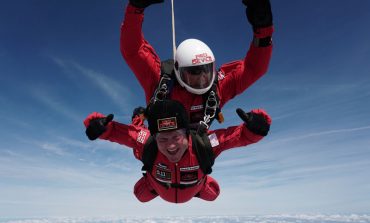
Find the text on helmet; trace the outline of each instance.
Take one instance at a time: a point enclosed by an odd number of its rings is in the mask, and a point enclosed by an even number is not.
[[[202,63],[211,62],[213,61],[212,56],[207,55],[207,53],[203,53],[201,54],[195,55],[195,59],[192,59],[192,64],[198,64]]]

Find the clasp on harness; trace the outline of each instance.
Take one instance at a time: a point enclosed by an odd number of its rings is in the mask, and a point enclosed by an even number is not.
[[[204,121],[207,121],[207,124],[210,120],[211,119],[215,117],[215,116],[218,105],[218,104],[215,93],[214,91],[211,91],[207,99],[205,108],[204,113],[205,116]],[[210,117],[207,117],[208,116]]]
[[[160,80],[160,82],[159,86],[156,91],[152,102],[161,101],[166,98],[166,96],[168,92],[168,87],[166,83],[167,81],[172,80],[168,77],[164,76],[162,76]]]

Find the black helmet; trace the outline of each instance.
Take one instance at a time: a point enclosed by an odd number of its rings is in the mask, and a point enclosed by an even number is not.
[[[148,122],[148,127],[152,135],[159,132],[171,131],[173,130],[185,128],[187,131],[189,127],[189,121],[187,113],[183,105],[179,101],[164,99],[166,100],[159,100],[148,106],[146,114]]]

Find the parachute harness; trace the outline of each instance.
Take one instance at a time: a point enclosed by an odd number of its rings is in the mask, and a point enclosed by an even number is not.
[[[171,81],[171,78],[164,74],[161,78],[158,86],[154,94],[154,96],[151,101],[153,103],[154,103],[159,100],[160,101],[166,98],[169,93],[169,90],[167,84],[168,83]]]
[[[200,126],[204,125],[204,126],[207,130],[209,127],[208,123],[215,117],[218,106],[218,103],[215,92],[213,91],[211,91],[208,96],[205,104],[204,115],[204,120],[202,121],[200,121]]]

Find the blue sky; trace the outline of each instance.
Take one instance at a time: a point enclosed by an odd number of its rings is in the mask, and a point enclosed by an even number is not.
[[[20,0],[16,1],[2,1],[0,9],[0,107],[0,217],[93,216],[125,216],[212,215],[326,213],[366,213],[370,204],[370,96],[370,43],[369,15],[370,2],[365,0],[338,2],[333,0],[317,1],[272,1],[275,28],[273,57],[267,74],[245,92],[224,106],[226,121],[223,125],[215,124],[212,128],[221,128],[241,123],[234,111],[239,106],[246,110],[263,107],[271,114],[273,121],[270,134],[258,144],[226,152],[217,159],[212,176],[217,179],[221,187],[221,195],[214,203],[194,199],[186,204],[174,205],[158,199],[146,204],[138,202],[132,192],[134,184],[140,177],[140,163],[134,159],[130,149],[117,144],[101,141],[89,142],[85,135],[82,121],[91,112],[113,113],[117,121],[128,123],[133,107],[144,104],[143,91],[119,53],[119,32],[126,1],[73,1]],[[214,52],[218,65],[244,57],[252,37],[251,28],[246,19],[241,1],[189,1],[175,1],[177,42],[190,38],[197,38],[207,43]],[[143,28],[145,35],[163,60],[172,57],[170,1],[147,9]]]

